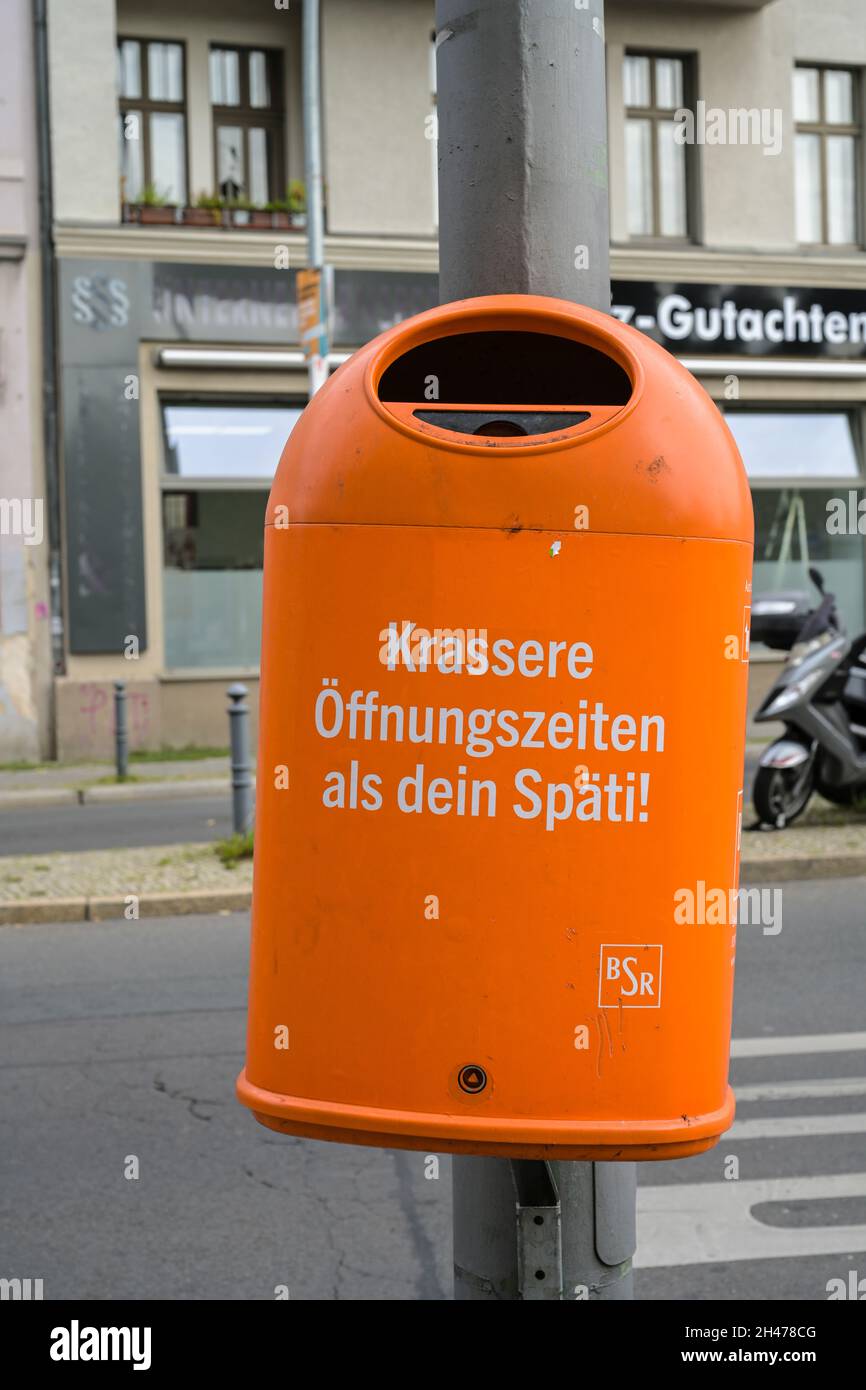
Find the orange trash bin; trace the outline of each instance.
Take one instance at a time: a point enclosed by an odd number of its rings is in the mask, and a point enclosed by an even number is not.
[[[267,1127],[316,1139],[462,1153],[585,1160],[673,1158],[709,1149],[734,1118],[728,1075],[744,751],[753,524],[749,485],[724,418],[693,377],[658,344],[610,317],[558,299],[498,295],[446,305],[399,324],[353,355],[308,405],[285,447],[267,509],[248,1050],[237,1095]]]

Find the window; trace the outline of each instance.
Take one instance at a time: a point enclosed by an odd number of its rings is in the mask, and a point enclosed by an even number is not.
[[[213,47],[210,52],[210,82],[214,124],[215,161],[218,189],[228,199],[244,198],[259,206],[286,197],[286,181],[283,154],[283,115],[281,62],[279,52],[260,49]]]
[[[683,108],[687,76],[685,59],[679,57],[629,53],[624,60],[624,86],[628,233],[631,237],[686,238],[689,234],[687,187],[687,147],[675,140],[674,112]]]
[[[185,85],[184,49],[181,43],[121,38],[118,43],[119,134],[123,200],[130,203],[151,199],[167,204],[185,205],[187,200]]]
[[[730,410],[724,414],[742,454],[751,485],[755,517],[755,541],[753,588],[756,593],[795,588],[814,593],[808,575],[809,565],[817,565],[837,598],[844,619],[850,631],[861,631],[864,624],[864,592],[863,539],[860,534],[836,534],[828,520],[840,500],[847,506],[852,491],[860,498],[863,485],[853,418],[845,412]]]
[[[846,69],[797,66],[794,71],[794,114],[796,126],[795,146],[796,232],[798,243],[810,245],[857,245],[860,235],[857,212],[858,185],[859,133],[855,73]]]
[[[167,669],[232,669],[256,667],[259,661],[264,518],[268,494],[282,449],[303,408],[303,402],[288,403],[257,399],[236,402],[218,401],[161,400],[164,450],[162,485],[165,657]]]

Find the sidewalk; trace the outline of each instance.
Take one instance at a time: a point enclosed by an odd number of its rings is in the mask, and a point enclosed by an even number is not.
[[[39,922],[135,918],[237,910],[249,907],[252,881],[252,859],[242,860],[230,869],[223,866],[210,843],[115,850],[13,856],[0,859],[0,925]]]
[[[0,925],[55,921],[118,919],[124,924],[131,909],[130,899],[136,897],[135,912],[142,917],[243,910],[250,906],[252,883],[252,860],[240,860],[233,869],[224,867],[210,844],[176,845],[157,847],[23,855],[0,858]],[[783,832],[743,832],[741,868],[741,885],[777,884],[796,879],[820,879],[866,875],[866,817],[856,823],[845,823],[839,811],[824,804],[816,806],[809,820]]]
[[[47,765],[33,769],[0,771],[0,811],[22,806],[48,805],[153,799],[163,796],[205,796],[229,790],[230,766],[228,755],[209,758],[129,762],[129,780],[119,784],[115,779],[114,765],[108,762],[76,765]]]
[[[753,831],[743,830],[741,855],[741,882],[743,886],[776,883],[790,880],[847,877],[866,875],[866,815],[856,821],[844,822],[836,808],[826,809],[825,802],[813,812],[814,819],[806,819],[782,831]]]

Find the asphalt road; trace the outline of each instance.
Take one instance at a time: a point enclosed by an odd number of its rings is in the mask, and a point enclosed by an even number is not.
[[[272,1299],[279,1284],[299,1300],[432,1300],[448,1298],[450,1288],[450,1189],[447,1158],[430,1180],[425,1155],[294,1141],[258,1127],[232,1096],[243,1047],[248,920],[240,915],[129,923],[0,928],[0,1276],[43,1278],[46,1299]],[[866,879],[784,885],[783,930],[775,937],[744,926],[739,935],[733,1076],[739,1099],[737,1126],[713,1152],[692,1160],[641,1166],[637,1297],[641,1299],[824,1300],[828,1280],[866,1272],[866,1037],[862,989],[866,963]],[[739,1160],[739,1178],[726,1181],[732,1158]]]
[[[22,807],[0,810],[0,856],[121,848],[125,847],[208,842],[231,834],[231,796],[228,787],[223,795],[215,796],[52,806]]]
[[[224,795],[185,799],[148,800],[61,806],[19,807],[0,811],[0,856],[61,851],[65,852],[180,843],[200,843],[223,838],[231,833],[231,800],[228,787]],[[746,761],[746,801],[750,797],[757,756],[750,753]],[[698,784],[695,795],[702,795],[702,787]]]

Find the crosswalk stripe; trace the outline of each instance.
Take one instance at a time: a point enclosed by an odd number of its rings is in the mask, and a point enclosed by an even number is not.
[[[759,1203],[866,1197],[866,1173],[794,1178],[638,1187],[638,1248],[634,1263],[636,1268],[658,1268],[694,1264],[838,1254],[847,1256],[866,1251],[866,1224],[851,1226],[792,1227],[767,1226],[753,1217],[751,1209]],[[817,1288],[814,1297],[824,1296]]]
[[[866,1095],[866,1077],[849,1078],[828,1078],[763,1082],[734,1087],[737,1101],[741,1103],[794,1099],[815,1099],[849,1097]]]
[[[850,1113],[852,1114],[768,1117],[736,1121],[724,1137],[724,1141],[812,1137],[840,1134],[851,1134],[866,1133],[866,1113]]]
[[[778,1037],[738,1038],[731,1041],[731,1058],[746,1058],[813,1054],[862,1050],[866,1049],[866,1032],[850,1032],[852,1033],[822,1034]]]
[[[866,1198],[866,1172],[810,1176],[675,1184],[638,1188],[638,1247],[635,1263],[636,1268],[659,1268],[699,1264],[866,1253],[866,1224],[850,1225],[771,1226],[753,1216],[753,1209],[760,1204],[802,1201],[823,1202],[849,1197]],[[722,1143],[866,1134],[866,1113],[739,1117]],[[866,1032],[838,1033],[733,1039],[731,1047],[731,1060],[790,1057],[866,1051]],[[755,1081],[734,1087],[739,1105],[778,1101],[821,1100],[866,1096],[866,1076]],[[824,1287],[819,1286],[813,1296],[824,1297]],[[828,1220],[818,1211],[817,1221]]]

